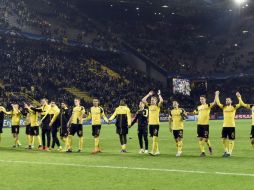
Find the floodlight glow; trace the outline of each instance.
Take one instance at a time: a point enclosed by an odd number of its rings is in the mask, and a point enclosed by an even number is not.
[[[236,4],[240,5],[246,2],[246,0],[234,0]]]

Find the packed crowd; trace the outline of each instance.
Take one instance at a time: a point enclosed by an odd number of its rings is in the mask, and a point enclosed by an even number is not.
[[[147,57],[159,66],[171,73],[178,74],[186,74],[190,75],[201,74],[211,75],[219,73],[234,73],[252,68],[252,61],[247,62],[246,58],[250,57],[251,49],[246,42],[254,37],[250,32],[236,31],[232,31],[230,35],[224,34],[226,36],[217,36],[201,29],[207,26],[205,26],[200,24],[182,23],[153,22],[136,21],[134,22],[118,20],[119,21],[109,21],[107,25],[108,25],[118,34],[139,52]],[[125,31],[131,31],[126,33]]]
[[[9,0],[11,1],[4,0],[0,0],[0,12],[1,18],[0,23],[2,28],[8,28],[20,30],[24,32],[29,32],[39,34],[51,38],[55,38],[66,41],[74,40],[83,44],[101,49],[106,49],[111,51],[116,50],[117,46],[116,39],[106,33],[100,31],[89,18],[84,15],[80,12],[77,12],[74,6],[67,1],[66,0],[62,1],[56,0],[57,1],[43,0],[44,1],[37,0],[33,1],[21,0]]]
[[[5,90],[11,92],[25,92],[38,100],[43,97],[49,97],[54,100],[65,101],[72,105],[73,96],[63,90],[67,87],[76,87],[83,91],[87,92],[93,97],[98,97],[101,101],[107,111],[111,112],[115,106],[119,103],[120,99],[128,98],[128,103],[131,108],[136,108],[141,97],[151,88],[159,88],[162,86],[156,82],[149,79],[144,75],[134,69],[130,68],[121,61],[120,55],[96,52],[97,51],[71,47],[60,44],[37,41],[32,41],[20,38],[2,36],[1,41],[1,69],[4,74],[1,79],[5,85]],[[116,74],[109,74],[111,72]]]
[[[227,24],[222,25],[226,20],[221,19],[217,22],[215,16],[210,18],[208,12],[196,12],[189,15],[194,18],[195,22],[189,22],[189,16],[176,17],[176,19],[154,20],[145,20],[141,19],[133,20],[123,19],[116,17],[109,19],[105,10],[105,17],[93,18],[93,16],[86,15],[86,10],[90,8],[80,9],[76,1],[71,2],[67,0],[57,0],[53,1],[49,0],[37,0],[32,3],[26,0],[19,1],[13,0],[10,1],[2,0],[0,2],[1,8],[0,13],[2,16],[1,24],[4,26],[13,26],[12,22],[8,22],[11,16],[16,18],[17,26],[21,30],[28,26],[32,32],[38,30],[43,35],[51,37],[57,37],[61,39],[73,39],[100,49],[105,49],[113,51],[122,48],[119,42],[122,40],[132,46],[139,53],[145,56],[160,67],[170,73],[178,74],[199,75],[211,75],[219,73],[236,73],[240,71],[252,69],[253,55],[249,43],[253,38],[251,30],[252,20],[247,15],[237,22],[230,33],[227,32]],[[221,26],[221,31],[217,32],[210,29],[205,20],[205,18],[213,19],[211,22]],[[203,19],[199,16],[206,13]]]

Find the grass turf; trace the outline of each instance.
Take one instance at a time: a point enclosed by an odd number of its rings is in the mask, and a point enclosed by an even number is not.
[[[214,148],[214,155],[203,158],[199,157],[199,148],[196,136],[196,122],[185,122],[183,156],[179,158],[175,157],[176,149],[174,141],[172,136],[169,132],[167,123],[162,123],[160,128],[159,139],[160,156],[156,157],[138,154],[139,147],[138,144],[136,125],[130,131],[128,142],[128,154],[120,154],[120,149],[118,137],[115,133],[114,126],[103,125],[101,136],[101,144],[103,149],[103,153],[96,155],[91,155],[94,143],[91,133],[91,126],[84,127],[85,143],[84,152],[68,154],[55,151],[48,152],[32,151],[25,150],[26,141],[24,128],[21,129],[20,135],[20,139],[23,146],[17,149],[12,149],[13,140],[10,133],[10,129],[4,129],[0,151],[0,190],[6,190],[13,189],[18,190],[69,189],[87,189],[91,190],[96,189],[140,189],[152,190],[175,189],[182,189],[197,190],[207,188],[215,190],[227,189],[234,190],[254,190],[254,171],[253,167],[254,157],[254,151],[250,144],[249,137],[251,120],[238,120],[237,125],[235,149],[231,158],[222,158],[223,149],[220,137],[222,121],[211,121],[210,128],[210,136],[211,142]],[[215,172],[246,174],[252,174],[252,176],[223,175]],[[77,147],[77,141],[74,141],[74,147]],[[201,173],[193,173],[193,171],[201,171]]]

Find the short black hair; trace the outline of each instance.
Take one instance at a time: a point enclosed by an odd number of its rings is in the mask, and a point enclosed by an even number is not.
[[[125,99],[121,99],[120,102],[121,107],[122,106],[126,105],[126,100]]]
[[[200,95],[200,98],[205,98],[206,100],[206,96],[204,95]]]

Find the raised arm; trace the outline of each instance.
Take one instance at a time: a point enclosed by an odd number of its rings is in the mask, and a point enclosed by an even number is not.
[[[216,99],[214,97],[214,101],[210,103],[210,108],[213,108],[216,104]]]
[[[145,105],[148,105],[147,99],[154,94],[153,93],[151,90],[142,100],[143,103],[144,101]]]
[[[158,106],[161,107],[162,105],[164,100],[163,99],[161,95],[161,91],[160,90],[158,91],[159,101]]]
[[[222,105],[224,104],[221,104],[219,97],[220,92],[218,91],[216,91],[215,94],[215,101],[218,106],[219,106],[222,110],[224,106]]]
[[[251,109],[251,105],[249,104],[247,104],[243,102],[241,94],[238,92],[237,91],[236,95],[239,101],[239,103],[235,106],[239,105],[239,107],[242,106],[246,108]]]
[[[0,108],[0,112],[1,111],[5,114],[9,115],[13,112],[11,111],[6,111],[6,110],[2,105]]]

